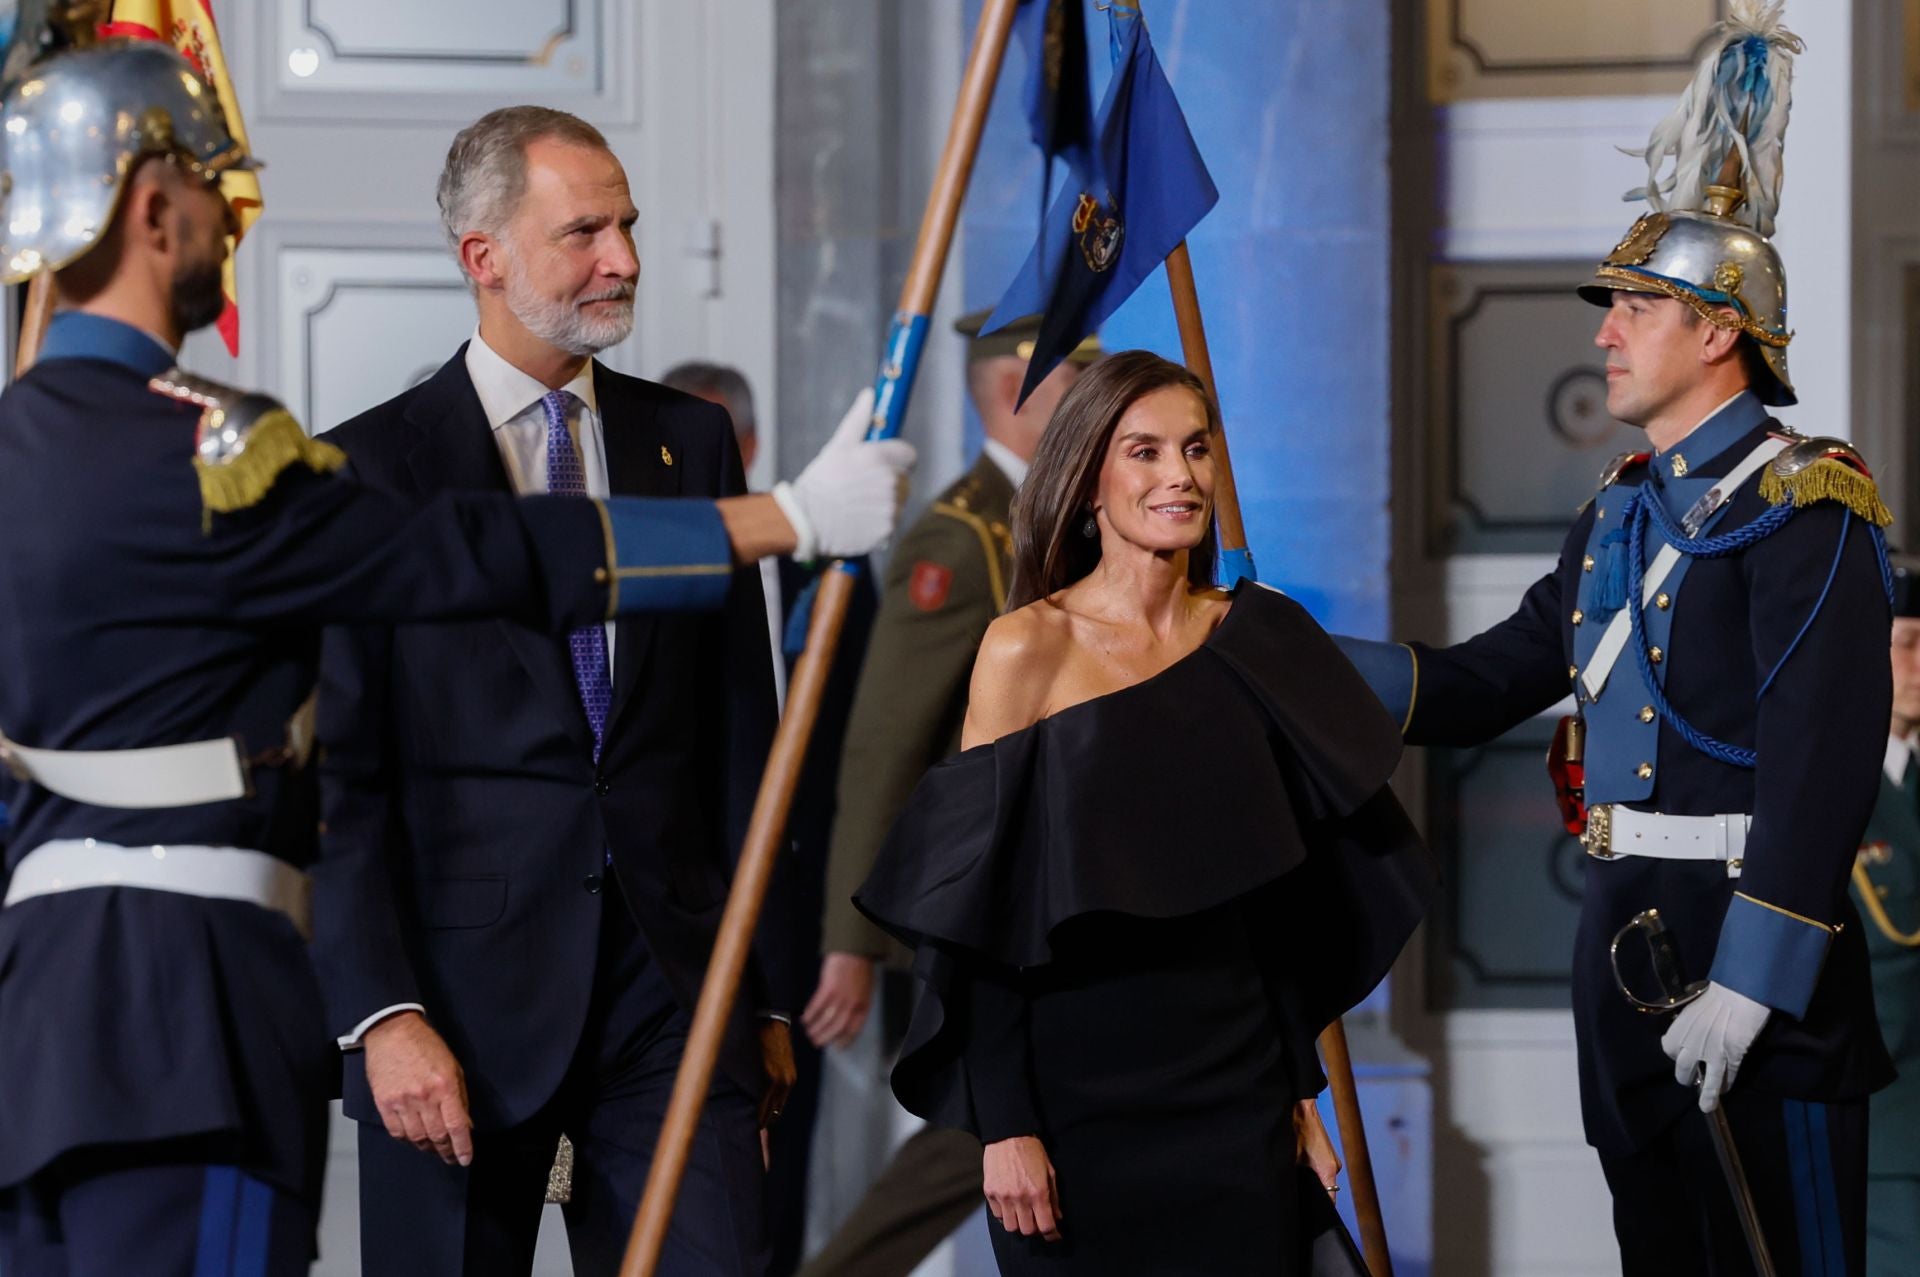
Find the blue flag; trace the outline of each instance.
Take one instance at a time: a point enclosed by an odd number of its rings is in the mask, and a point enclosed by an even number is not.
[[[1138,14],[1115,5],[1108,13],[1116,68],[1099,112],[1092,153],[1072,166],[1067,183],[1045,217],[1039,241],[982,330],[989,332],[1037,311],[1043,316],[1021,392],[1021,402],[1084,337],[1095,330],[1179,244],[1218,200],[1218,193],[1196,147]]]
[[[1045,155],[1047,168],[1041,196],[1043,202],[1051,183],[1052,162],[1057,156],[1071,165],[1085,162],[1094,134],[1083,0],[1021,0],[1016,20],[1019,37],[1026,51],[1029,70],[1024,102],[1033,141]]]

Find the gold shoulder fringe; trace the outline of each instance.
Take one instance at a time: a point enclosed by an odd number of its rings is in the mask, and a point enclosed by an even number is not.
[[[1837,459],[1826,457],[1790,475],[1782,476],[1771,468],[1764,470],[1758,488],[1763,499],[1776,506],[1788,503],[1801,507],[1823,501],[1838,501],[1864,520],[1883,528],[1893,523],[1893,515],[1880,496],[1872,478]]]
[[[346,454],[335,446],[310,438],[291,414],[278,409],[262,416],[248,428],[243,448],[224,460],[210,462],[196,456],[194,460],[203,502],[203,527],[210,525],[213,514],[229,514],[252,507],[264,499],[286,468],[298,463],[321,475],[339,470],[347,461]]]

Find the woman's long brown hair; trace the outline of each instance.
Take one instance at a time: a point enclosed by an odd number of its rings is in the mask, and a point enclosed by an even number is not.
[[[1139,398],[1168,386],[1188,389],[1205,407],[1210,432],[1217,432],[1221,423],[1201,381],[1187,368],[1146,350],[1120,352],[1095,364],[1081,376],[1063,398],[1044,431],[1030,469],[1014,501],[1011,514],[1014,562],[1009,611],[1046,597],[1086,576],[1101,559],[1101,539],[1082,534],[1107,448],[1121,417]],[[1188,580],[1202,588],[1214,584],[1216,540],[1211,510],[1206,534],[1189,554]]]

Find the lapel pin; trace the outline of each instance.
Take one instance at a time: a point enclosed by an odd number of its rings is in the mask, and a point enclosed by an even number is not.
[[[674,459],[668,448],[662,444],[660,451],[660,457],[664,465],[671,467],[674,463]]]

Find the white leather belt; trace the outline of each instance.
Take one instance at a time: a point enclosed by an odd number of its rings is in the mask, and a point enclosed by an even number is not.
[[[36,749],[0,737],[0,755],[14,774],[69,800],[93,806],[126,809],[150,809],[180,807],[241,798],[248,792],[247,772],[234,738],[136,749],[93,751]]]
[[[175,845],[153,845],[129,848],[92,839],[50,841],[29,852],[14,870],[3,902],[7,907],[37,896],[90,888],[129,887],[172,892],[206,898],[240,900],[285,914],[304,937],[310,934],[309,876],[286,862],[260,852],[240,848]]]
[[[1641,811],[1617,804],[1601,804],[1590,808],[1582,843],[1589,854],[1602,860],[1626,856],[1690,860],[1715,860],[1725,862],[1729,878],[1740,876],[1751,815],[1745,813],[1705,816],[1683,816]]]

